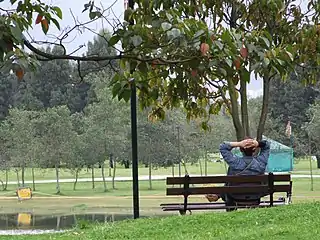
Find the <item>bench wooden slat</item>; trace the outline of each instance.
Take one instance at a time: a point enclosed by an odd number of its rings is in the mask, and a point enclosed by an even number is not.
[[[268,180],[268,175],[256,175],[252,176],[204,176],[190,177],[189,180],[189,184],[193,184],[224,183],[228,182],[231,183],[248,183],[263,182],[267,182]],[[185,182],[185,177],[168,177],[167,180],[167,185],[182,184]],[[292,180],[290,174],[284,174],[280,175],[274,175],[274,182],[282,182],[288,181]]]
[[[211,187],[197,187],[189,188],[188,191],[189,195],[201,195],[213,193],[219,194],[228,193],[265,193],[263,192],[268,193],[269,188],[268,185],[259,185],[255,186],[233,186]],[[167,188],[167,195],[184,195],[186,189],[182,188]],[[275,185],[273,189],[273,192],[286,192],[290,190],[290,185]]]
[[[188,206],[198,205],[202,205],[206,206],[215,205],[226,204],[223,202],[207,202],[205,203],[188,203]],[[184,206],[184,204],[182,203],[163,203],[165,204],[161,204],[159,205],[163,208],[177,206]],[[284,201],[282,200],[275,200],[274,203],[281,204],[279,203],[284,203]],[[261,201],[260,205],[261,204],[270,204],[270,201]]]
[[[178,205],[166,206],[162,207],[163,211],[169,211],[196,210],[220,210],[230,208],[234,208],[235,206],[227,206],[223,203],[220,203],[218,204],[205,205],[199,204],[194,204],[190,205],[188,204],[186,209],[184,209],[184,205]],[[236,206],[238,208],[253,208],[268,207],[271,205],[270,204],[266,202],[263,202],[258,205],[252,205],[246,206],[244,205],[240,206]],[[274,206],[281,206],[285,204],[284,202],[274,202]]]

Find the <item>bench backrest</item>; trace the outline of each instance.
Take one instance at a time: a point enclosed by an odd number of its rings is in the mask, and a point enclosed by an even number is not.
[[[276,192],[284,192],[291,193],[292,186],[290,174],[275,175],[271,173],[267,175],[239,176],[213,176],[195,177],[191,177],[187,175],[183,177],[167,177],[167,185],[183,185],[183,187],[167,187],[167,195],[182,195],[186,196],[191,195],[201,195],[213,193],[220,194],[227,193],[240,194],[259,193],[263,192],[267,193],[272,194]],[[200,184],[218,184],[220,183],[227,183],[231,186],[194,186]],[[283,183],[286,182],[286,184],[277,184],[279,183]]]

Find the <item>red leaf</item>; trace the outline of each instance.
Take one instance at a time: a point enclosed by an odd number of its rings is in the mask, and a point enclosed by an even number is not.
[[[49,28],[48,20],[46,19],[42,19],[41,22],[42,27],[44,32],[47,33],[47,32]]]
[[[200,46],[200,50],[203,56],[205,56],[208,52],[210,47],[209,46],[207,43],[202,43]]]
[[[35,21],[36,24],[42,23],[41,22],[43,18],[44,17],[40,14],[39,13],[36,19],[36,23]]]
[[[15,73],[18,79],[18,80],[22,80],[24,76],[24,72],[22,68],[18,68],[20,69],[17,69]]]
[[[234,64],[237,70],[240,69],[241,65],[241,62],[239,58],[235,60],[234,59]]]
[[[248,49],[244,46],[240,49],[240,53],[241,55],[244,59],[247,58],[248,54]]]
[[[153,60],[151,65],[152,69],[156,69],[157,65],[159,64],[159,60]]]
[[[198,72],[196,71],[198,70],[194,69],[191,71],[191,75],[194,77],[196,77]]]

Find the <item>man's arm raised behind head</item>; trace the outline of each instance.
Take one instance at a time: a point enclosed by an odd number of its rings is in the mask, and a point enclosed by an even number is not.
[[[270,143],[268,141],[264,140],[263,140],[259,142],[260,152],[260,153],[257,157],[257,159],[261,168],[264,169],[265,169],[268,163],[268,161],[270,154]]]
[[[241,147],[241,142],[225,142],[221,144],[219,149],[221,154],[223,158],[231,168],[235,169],[239,169],[240,167],[241,162],[239,158],[232,153],[232,149],[235,147]]]

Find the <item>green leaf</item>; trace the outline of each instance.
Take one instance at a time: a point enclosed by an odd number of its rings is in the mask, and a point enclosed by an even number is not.
[[[169,21],[172,22],[173,18],[174,17],[170,14],[166,12],[166,16]]]
[[[263,37],[261,37],[261,38],[264,42],[267,47],[269,48],[270,46],[270,42],[267,38]]]
[[[285,64],[285,62],[279,59],[276,59],[278,63],[282,66],[286,65]]]
[[[163,22],[161,25],[161,26],[164,31],[169,31],[167,30],[171,29],[172,25],[171,24],[167,22]]]
[[[116,83],[115,83],[112,89],[113,98],[115,98],[118,94],[121,89],[121,84],[122,83],[118,82]]]
[[[225,69],[221,68],[219,68],[220,71],[225,78],[227,75],[227,71]]]
[[[90,12],[89,15],[90,20],[92,20],[97,17],[97,12]]]
[[[228,66],[231,67],[232,67],[233,63],[232,60],[231,60],[227,58],[225,60]]]
[[[295,61],[294,60],[293,54],[288,51],[286,51],[286,53],[289,57],[291,61]]]
[[[220,50],[224,49],[223,48],[223,44],[219,41],[215,41],[215,43]]]
[[[248,69],[242,68],[241,71],[241,79],[248,83],[250,82],[250,72],[248,71],[246,70]]]
[[[120,61],[120,65],[119,63],[121,69],[124,70],[126,70],[126,60],[125,59],[121,59]]]
[[[188,65],[193,69],[197,69],[199,66],[201,61],[199,60],[201,59],[196,58],[192,59],[191,61],[189,61]]]
[[[138,66],[139,71],[143,73],[147,73],[148,71],[148,66],[146,62],[141,62]]]
[[[181,35],[181,31],[179,29],[175,28],[173,28],[173,29],[167,32],[167,35],[169,39],[171,39],[179,37]]]
[[[128,102],[130,100],[131,94],[131,89],[129,88],[125,88],[125,90],[124,88],[122,92],[119,96],[123,99],[124,99],[125,102]]]
[[[55,19],[53,18],[51,19],[55,25],[58,29],[59,31],[60,29],[60,25],[58,21]]]
[[[116,83],[119,82],[120,78],[120,75],[119,74],[115,74],[114,76],[108,85],[110,87]]]
[[[218,114],[220,112],[222,104],[221,106],[220,102],[216,102],[212,104],[211,103],[209,110],[209,114]]]
[[[194,36],[193,39],[197,39],[198,38],[205,33],[205,31],[201,29],[202,30],[197,31]]]
[[[131,8],[127,8],[124,13],[124,20],[127,22],[129,22],[131,18],[133,12]]]
[[[10,29],[13,36],[18,42],[22,42],[22,32],[19,26],[17,25],[19,24],[15,24],[15,26],[10,26]]]
[[[222,35],[221,34],[221,38],[224,42],[231,43],[232,41],[231,35],[230,35],[229,31],[224,31]]]
[[[253,71],[257,69],[260,65],[259,61],[258,63],[255,63],[255,64],[251,66],[251,70]]]
[[[131,40],[134,46],[136,47],[140,46],[143,40],[142,40],[141,36],[136,35],[132,37],[131,36]]]
[[[132,60],[129,62],[130,70],[130,72],[135,71],[136,68],[138,63],[136,62],[138,61]]]
[[[216,60],[211,60],[208,65],[208,68],[210,68],[217,65],[218,63],[218,61]]]
[[[264,58],[263,63],[264,63],[266,67],[267,66],[271,63],[270,62],[269,58]]]
[[[62,11],[59,7],[55,6],[56,7],[52,7],[52,8],[56,13],[57,17],[58,16],[61,20],[63,16],[62,14]]]
[[[113,35],[109,40],[108,42],[109,46],[113,46],[122,38],[118,35]]]

